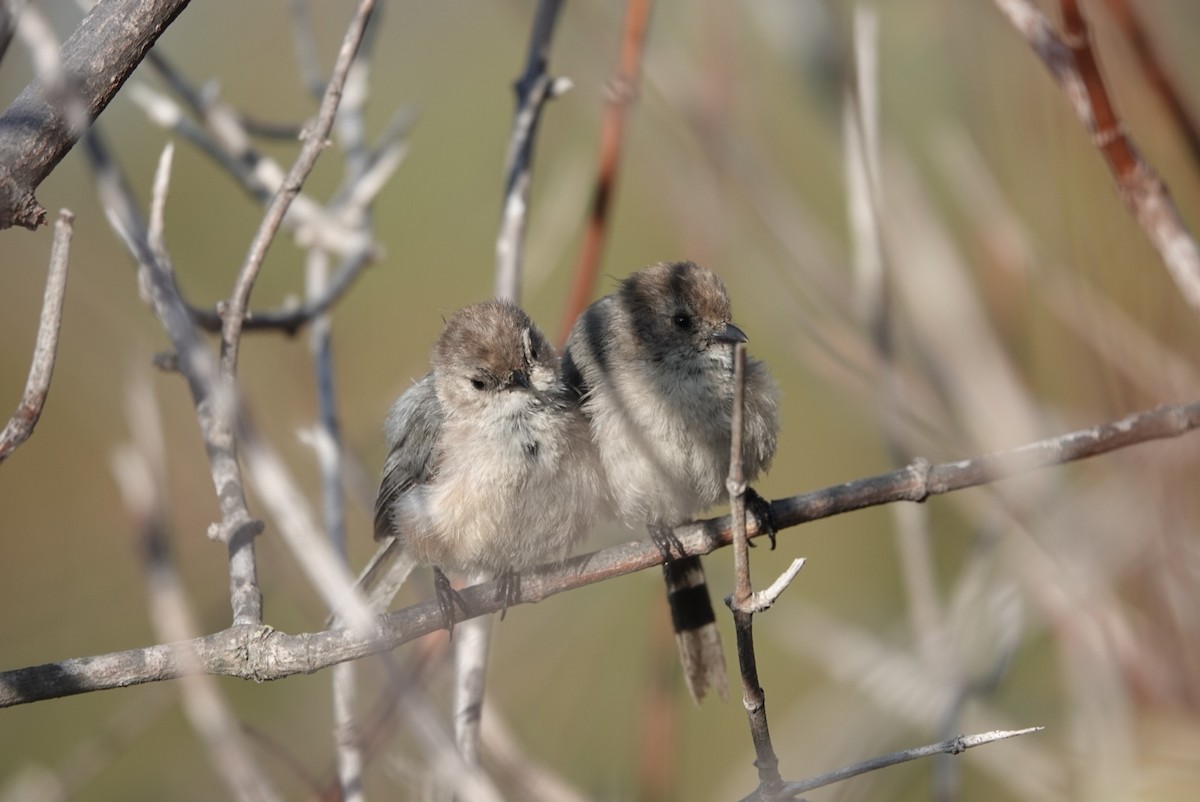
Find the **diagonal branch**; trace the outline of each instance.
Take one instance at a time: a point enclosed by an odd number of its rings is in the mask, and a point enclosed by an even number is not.
[[[541,114],[547,102],[571,88],[569,79],[553,79],[548,72],[549,49],[562,0],[540,0],[535,15],[524,71],[514,86],[517,104],[506,154],[504,170],[504,197],[500,229],[496,243],[496,272],[495,297],[519,303],[520,278],[531,176],[534,143]]]
[[[33,193],[101,113],[151,47],[187,5],[189,0],[100,0],[85,17],[60,49],[61,74],[57,80],[42,75],[34,79],[0,117],[0,230],[17,225],[33,230],[45,223],[46,212]]]
[[[1014,731],[993,731],[971,735],[962,735],[933,744],[895,752],[874,758],[824,774],[804,780],[785,783],[782,789],[782,798],[791,799],[799,794],[870,772],[908,761],[940,754],[958,755],[968,749],[1006,739],[1043,731],[1043,727],[1032,727]],[[742,801],[749,802],[757,797],[751,796]]]
[[[1186,141],[1194,163],[1200,167],[1200,127],[1187,106],[1177,81],[1160,58],[1138,11],[1128,0],[1108,0],[1109,10],[1124,32],[1150,84],[1159,95]]]
[[[435,601],[427,601],[378,617],[376,631],[369,635],[357,630],[335,630],[291,635],[263,626],[237,626],[193,640],[39,665],[0,673],[0,708],[47,699],[182,677],[186,661],[194,661],[207,673],[264,681],[320,670],[338,663],[384,652],[445,627],[445,618]],[[1116,421],[988,455],[937,465],[919,459],[907,468],[775,501],[771,504],[773,522],[780,529],[872,506],[900,501],[923,501],[932,496],[1013,477],[1038,469],[1095,456],[1153,440],[1178,437],[1200,427],[1200,402],[1184,405],[1164,406]],[[509,609],[519,604],[536,603],[559,593],[661,565],[662,553],[652,541],[641,541],[619,545],[529,572],[521,581],[517,599],[507,601]],[[732,543],[731,522],[728,516],[681,525],[674,531],[683,556],[702,556]],[[459,591],[472,617],[497,612],[506,601],[492,582]]]
[[[320,292],[307,298],[303,302],[290,305],[286,303],[281,308],[259,311],[247,311],[243,325],[243,331],[277,331],[292,337],[301,329],[331,310],[353,284],[361,272],[377,258],[378,252],[373,249],[364,249],[351,254],[342,262]],[[217,311],[195,307],[189,304],[189,310],[196,325],[202,329],[213,333],[222,331],[223,319]]]
[[[10,454],[30,437],[39,419],[47,397],[55,361],[65,293],[74,216],[69,210],[62,209],[56,224],[45,293],[33,357],[24,392],[19,406],[0,434],[0,463],[4,462]]]
[[[1073,109],[1101,152],[1116,182],[1118,193],[1127,208],[1149,238],[1186,301],[1196,312],[1200,313],[1200,248],[1184,223],[1164,184],[1138,152],[1120,120],[1103,81],[1082,12],[1076,0],[1061,0],[1065,33],[1061,38],[1046,18],[1030,0],[993,0],[999,10],[1025,38],[1063,90]]]
[[[235,376],[240,339],[250,295],[269,247],[275,236],[292,201],[297,195],[320,154],[326,148],[346,80],[375,5],[375,0],[361,0],[340,48],[330,80],[321,103],[316,121],[307,132],[305,143],[281,186],[270,203],[252,242],[223,315],[221,371],[224,378],[229,381]],[[227,423],[232,430],[232,419]]]

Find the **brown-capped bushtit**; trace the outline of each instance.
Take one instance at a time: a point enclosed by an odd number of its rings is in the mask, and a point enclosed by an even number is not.
[[[396,400],[384,425],[389,450],[375,507],[375,538],[387,541],[359,580],[375,609],[384,609],[415,563],[434,566],[442,608],[452,626],[454,597],[441,569],[472,577],[483,574],[500,577],[505,592],[512,593],[515,574],[539,564],[563,559],[592,526],[606,491],[588,428],[562,379],[555,350],[523,311],[509,303],[492,301],[462,308],[446,324],[431,354],[431,371]]]
[[[724,283],[712,271],[690,262],[658,263],[625,278],[618,291],[597,301],[577,320],[567,341],[563,362],[564,379],[575,389],[588,420],[607,477],[616,515],[628,525],[646,524],[668,558],[672,544],[671,529],[726,498],[730,455],[734,346],[748,338],[731,320],[730,302]],[[677,641],[689,689],[697,703],[710,689],[726,696],[724,657],[701,563],[697,557],[666,561],[664,571]],[[778,388],[761,361],[747,358],[745,375],[743,460],[746,478],[751,481],[768,465],[775,449],[778,426]]]

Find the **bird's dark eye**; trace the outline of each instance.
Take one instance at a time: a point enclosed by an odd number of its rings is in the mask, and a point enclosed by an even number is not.
[[[682,330],[690,329],[692,325],[692,319],[690,315],[681,312],[674,315],[672,319],[673,322],[676,327]]]
[[[476,378],[471,380],[471,383],[474,388],[481,391],[487,387],[487,383],[480,379]]]

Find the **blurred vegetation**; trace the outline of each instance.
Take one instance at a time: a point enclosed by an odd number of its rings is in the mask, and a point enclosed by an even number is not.
[[[1089,425],[1160,403],[1196,399],[1199,327],[1113,188],[1106,168],[1040,63],[990,3],[923,0],[874,4],[879,16],[884,251],[894,290],[895,373],[877,356],[855,311],[841,121],[853,2],[709,1],[656,7],[598,294],[644,263],[686,257],[711,265],[729,282],[736,318],[784,387],[784,431],[775,467],[757,488],[768,497],[785,496],[889,469],[910,455],[949,460]],[[1194,438],[1151,445],[911,508],[870,510],[784,532],[777,552],[753,552],[756,579],[771,579],[797,554],[810,558],[797,583],[759,623],[759,666],[784,777],[797,778],[958,732],[1045,724],[1045,733],[954,757],[962,799],[1193,799],[1200,776],[1200,560]],[[71,153],[38,193],[47,209],[71,208],[78,216],[58,367],[37,433],[0,470],[0,657],[6,669],[153,643],[134,531],[109,469],[112,451],[130,437],[123,410],[131,376],[150,374],[166,421],[172,546],[202,627],[213,632],[229,624],[225,549],[204,536],[218,512],[188,393],[178,376],[155,372],[150,360],[167,340],[138,298],[130,259],[104,223],[81,152]],[[334,311],[337,386],[346,450],[361,466],[348,480],[351,559],[366,560],[382,418],[391,400],[421,374],[444,314],[490,294],[503,156],[534,3],[386,2],[372,68],[368,123],[376,133],[401,103],[419,109],[408,157],[375,208],[386,257],[367,271]],[[513,610],[495,630],[490,696],[529,755],[596,799],[633,799],[646,792],[641,754],[658,751],[677,799],[735,799],[754,787],[753,754],[738,699],[693,708],[674,664],[659,577],[646,572]],[[80,799],[211,799],[226,796],[168,683],[0,710],[0,797],[51,771]],[[547,109],[537,146],[523,305],[555,337],[589,196],[603,96],[619,44],[622,3],[568,2],[551,51],[551,70],[575,86]],[[315,109],[297,76],[285,3],[214,1],[191,4],[158,45],[195,81],[213,81],[226,101],[262,120],[302,121]],[[201,154],[180,142],[168,208],[167,242],[188,299],[205,306],[227,296],[259,218],[259,208]],[[298,765],[323,785],[333,778],[328,674],[261,685],[220,681],[289,799],[312,795]],[[316,392],[305,335],[247,334],[240,372],[250,409],[318,503],[315,459],[295,434],[313,422]],[[1086,3],[1103,68],[1131,135],[1170,187],[1186,221],[1200,220],[1200,171],[1102,3]],[[0,274],[0,403],[16,405],[28,367],[51,239],[49,229],[4,232]],[[268,520],[258,560],[268,623],[289,632],[319,629],[324,611]],[[1135,3],[1195,112],[1200,113],[1200,5],[1183,0]],[[98,122],[144,202],[164,136],[128,98],[128,86]],[[808,799],[932,799],[937,762],[924,760],[807,795]],[[303,291],[303,252],[283,235],[274,244],[251,302],[265,309]],[[417,785],[401,733],[370,760],[366,788],[377,799]],[[332,63],[352,2],[313,2],[323,64]],[[934,624],[914,612],[915,586],[904,555],[928,549]],[[0,72],[0,93],[7,104],[31,77],[24,50],[14,42]],[[305,190],[325,198],[338,178],[328,153]],[[714,593],[732,587],[727,551],[706,560]],[[80,19],[75,3],[43,3],[64,37]],[[991,350],[968,370],[948,354],[980,336]],[[380,672],[365,660],[364,708],[379,700]],[[969,192],[971,174],[995,183],[996,208]],[[665,717],[670,743],[645,743],[652,717]],[[592,546],[641,535],[604,526]],[[967,685],[979,686],[951,720],[951,700]],[[294,144],[263,146],[288,165]],[[997,386],[1020,401],[997,410]],[[131,81],[160,83],[144,65]],[[429,685],[444,696],[443,666]],[[423,579],[404,598],[428,593]]]

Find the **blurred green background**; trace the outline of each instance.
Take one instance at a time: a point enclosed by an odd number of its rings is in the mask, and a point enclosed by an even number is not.
[[[773,499],[891,469],[917,454],[938,462],[1010,446],[1198,395],[1197,322],[1115,193],[1107,170],[1044,68],[991,3],[929,0],[877,3],[882,150],[880,211],[895,360],[879,356],[863,318],[847,204],[843,110],[855,3],[710,0],[655,8],[639,95],[632,109],[598,296],[642,264],[687,257],[714,267],[729,283],[736,319],[784,387],[784,430],[774,469],[757,487]],[[1192,799],[1200,779],[1200,579],[1195,438],[1182,438],[903,508],[870,510],[786,531],[776,552],[753,551],[754,577],[764,585],[798,555],[810,561],[776,608],[758,618],[759,667],[784,777],[797,778],[955,733],[1044,724],[1045,733],[972,751],[947,763],[919,761],[809,794],[808,799]],[[151,381],[165,421],[172,548],[203,631],[229,624],[226,551],[204,535],[219,515],[186,384],[150,364],[168,341],[138,296],[131,260],[105,224],[82,153],[72,152],[37,192],[47,209],[72,208],[77,219],[58,366],[37,433],[0,468],[0,664],[5,669],[154,643],[134,526],[109,469],[113,450],[131,438],[124,410],[131,382]],[[407,159],[378,199],[376,231],[387,255],[364,273],[333,314],[337,394],[348,455],[349,543],[355,566],[371,553],[370,514],[387,405],[426,369],[428,350],[447,312],[490,295],[504,153],[534,2],[384,2],[370,79],[369,137],[404,103],[418,109]],[[593,799],[732,799],[754,788],[753,754],[738,698],[693,707],[678,674],[658,572],[648,571],[515,609],[495,629],[490,696],[526,754]],[[215,799],[228,794],[178,705],[178,685],[164,683],[0,710],[0,798]],[[522,305],[557,340],[589,196],[606,89],[619,48],[623,3],[568,2],[551,49],[551,69],[575,87],[545,110],[537,150]],[[301,122],[315,109],[297,74],[284,2],[193,2],[158,45],[194,80],[258,119]],[[187,298],[201,306],[228,296],[261,210],[201,153],[179,141],[167,214],[167,242]],[[263,685],[218,681],[286,798],[308,799],[333,778],[329,677],[327,672]],[[307,335],[247,334],[239,374],[253,415],[319,506],[316,459],[296,433],[312,425],[317,403]],[[1126,125],[1190,222],[1200,218],[1200,171],[1104,3],[1087,2],[1100,57]],[[0,275],[0,403],[16,405],[28,370],[52,233],[4,231]],[[291,633],[320,629],[325,612],[269,520],[258,551],[267,623]],[[1200,6],[1187,0],[1147,0],[1135,5],[1192,109],[1200,112]],[[131,102],[128,84],[98,122],[144,204],[165,135]],[[420,761],[401,732],[375,743],[366,774],[371,798],[422,798]],[[250,305],[267,309],[303,292],[303,251],[284,234],[273,245]],[[328,71],[353,3],[311,3],[323,66]],[[14,42],[0,73],[5,104],[30,80],[26,51]],[[336,148],[326,153],[304,191],[326,199],[341,175]],[[706,560],[715,594],[732,587],[728,551]],[[81,17],[74,3],[43,3],[62,37]],[[381,671],[364,660],[364,712],[380,707]],[[642,535],[610,526],[597,531],[592,547]],[[297,146],[273,141],[261,147],[287,166]],[[434,662],[430,692],[445,697],[447,667]],[[145,65],[130,82],[162,86]],[[721,618],[732,671],[733,629]],[[403,598],[428,594],[424,577]]]

